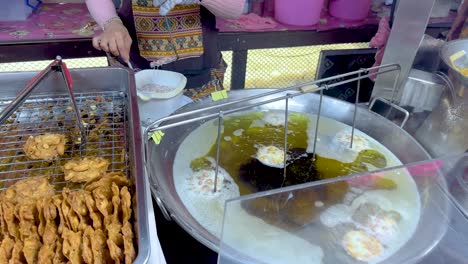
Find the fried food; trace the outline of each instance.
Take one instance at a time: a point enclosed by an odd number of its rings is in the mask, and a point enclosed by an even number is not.
[[[91,193],[87,192],[84,192],[85,196],[85,202],[88,209],[89,215],[89,216],[92,220],[93,224],[93,228],[97,230],[102,228],[102,218],[100,213],[99,213],[94,200]]]
[[[26,142],[23,149],[25,153],[30,159],[37,160],[51,160],[55,158],[64,154],[65,149],[66,139],[64,135],[58,134],[44,134],[46,135],[34,136],[30,136]]]
[[[70,205],[72,210],[77,217],[78,217],[79,221],[77,229],[81,231],[85,231],[85,230],[88,226],[88,220],[89,218],[88,213],[88,209],[86,205],[86,194],[84,194],[88,192],[81,190],[77,191],[68,193],[67,201]]]
[[[47,177],[38,177],[34,178],[23,180],[17,182],[6,190],[4,195],[3,200],[10,201],[15,204],[22,203],[26,201],[37,201],[37,200],[45,197],[49,197],[55,194],[54,186],[50,184]]]
[[[110,221],[113,223],[119,223],[119,212],[121,211],[120,204],[121,204],[119,187],[114,183],[112,183],[112,191],[113,195],[112,198],[113,212],[112,217]]]
[[[19,239],[19,229],[18,225],[15,221],[14,209],[15,207],[13,203],[8,201],[3,201],[1,205],[2,205],[3,216],[8,232],[8,233],[12,238]]]
[[[106,237],[103,231],[99,229],[97,229],[92,236],[91,243],[92,250],[93,254],[93,258],[94,264],[102,264],[107,263],[110,258],[110,253],[107,247]]]
[[[51,245],[49,244],[43,244],[39,251],[38,256],[38,262],[36,263],[47,264],[51,264],[53,263],[53,259],[55,254],[54,250],[55,246],[55,243]]]
[[[109,239],[108,238],[107,243],[108,247],[110,251],[110,255],[111,257],[115,262],[117,264],[121,263],[123,259],[123,254],[122,250],[119,246],[115,244],[115,242]]]
[[[101,187],[107,187],[109,190],[114,182],[117,186],[121,188],[121,187],[128,186],[129,182],[126,176],[121,172],[112,172],[105,175],[99,179],[93,180],[85,184],[84,189],[84,190],[93,192],[96,188]]]
[[[68,228],[64,228],[62,235],[63,243],[62,247],[63,249],[63,255],[68,259],[71,264],[78,264],[83,263],[82,254],[81,255],[82,235],[82,231],[74,232]]]
[[[120,194],[121,198],[122,214],[122,222],[124,223],[129,221],[130,219],[132,210],[131,209],[131,196],[128,190],[128,187],[125,186],[121,189]]]
[[[54,257],[52,263],[55,264],[60,264],[67,263],[67,262],[63,253],[63,239],[62,241],[60,237],[56,242],[56,247]]]
[[[132,263],[136,256],[136,251],[134,245],[134,235],[131,222],[132,216],[132,197],[129,191],[128,181],[122,173],[109,173],[88,183],[84,189],[74,191],[64,188],[60,194],[55,194],[54,188],[45,177],[35,178],[19,181],[6,190],[0,192],[0,264],[7,263],[43,263],[47,264],[78,263]]]
[[[11,258],[13,249],[15,245],[15,241],[8,236],[5,236],[2,241],[0,245],[0,263],[8,263],[8,260]]]
[[[23,254],[22,255],[23,249],[23,242],[20,240],[16,240],[15,244],[12,251],[11,258],[9,261],[9,263],[25,263],[26,261]]]
[[[133,242],[134,235],[133,234],[131,225],[129,222],[125,222],[122,228],[123,239],[124,243],[124,247],[125,263],[128,264],[134,263],[133,262],[136,256],[136,254]]]
[[[82,252],[82,257],[84,261],[84,263],[88,263],[89,264],[93,263],[93,254],[91,244],[92,236],[94,232],[94,231],[91,227],[87,227],[84,231],[83,235]]]
[[[42,244],[40,241],[40,239],[36,232],[35,234],[33,234],[24,240],[23,253],[27,263],[29,264],[33,264],[38,263],[38,255],[39,251],[42,246]]]
[[[24,241],[29,237],[37,235],[37,227],[35,226],[35,222],[36,208],[35,203],[31,202],[26,202],[28,203],[17,204],[15,210],[15,216],[19,221],[19,232],[21,240]]]
[[[88,182],[97,178],[101,176],[105,175],[106,172],[109,166],[109,162],[105,159],[97,157],[98,158],[86,158],[78,160],[73,160],[68,162],[63,166],[63,170],[65,175],[65,180],[73,182]]]
[[[383,249],[383,245],[374,237],[361,230],[351,230],[344,235],[343,241],[343,245],[347,253],[352,257],[358,260],[367,262],[381,255]]]

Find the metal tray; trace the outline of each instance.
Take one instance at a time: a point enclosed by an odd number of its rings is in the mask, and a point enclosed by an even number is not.
[[[71,74],[75,85],[74,92],[80,112],[86,115],[84,119],[88,133],[105,120],[105,124],[98,129],[103,133],[94,136],[94,140],[88,140],[81,149],[71,143],[67,143],[67,149],[64,156],[53,162],[39,161],[30,161],[24,154],[22,149],[25,142],[29,136],[47,133],[70,133],[77,127],[73,112],[70,107],[70,98],[59,73],[53,73],[37,87],[28,99],[0,128],[0,189],[6,188],[18,180],[33,176],[49,176],[57,191],[61,191],[65,187],[72,189],[80,188],[80,184],[71,184],[65,181],[59,167],[68,160],[81,154],[85,156],[96,155],[111,160],[110,171],[124,170],[133,184],[132,188],[134,199],[134,227],[137,240],[137,248],[138,254],[134,263],[147,263],[150,253],[149,240],[147,187],[143,172],[141,132],[133,73],[121,68],[72,69]],[[0,108],[5,107],[36,73],[30,72],[0,74]],[[97,124],[93,124],[93,120],[97,120]]]

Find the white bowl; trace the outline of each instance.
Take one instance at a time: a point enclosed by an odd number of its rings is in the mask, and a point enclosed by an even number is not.
[[[140,98],[145,101],[152,99],[166,99],[174,97],[182,92],[185,87],[187,82],[187,78],[183,75],[179,73],[171,71],[159,70],[143,70],[136,73],[135,77],[137,93]],[[161,92],[143,91],[143,88],[150,84],[166,86],[172,88]]]

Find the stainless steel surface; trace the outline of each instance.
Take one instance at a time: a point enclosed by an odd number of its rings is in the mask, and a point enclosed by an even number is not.
[[[372,97],[379,97],[387,99],[393,102],[398,102],[401,96],[402,85],[408,76],[426,29],[435,0],[418,1],[410,0],[399,0],[395,15],[395,19],[393,23],[389,38],[386,44],[384,56],[382,60],[382,64],[395,63],[401,65],[401,73],[398,79],[397,84],[398,90],[395,97],[388,88],[392,88],[396,73],[383,74],[378,76],[372,93]]]
[[[103,145],[103,138],[99,137],[99,151],[110,151],[108,158],[114,157],[118,158],[112,164],[112,169],[118,169],[127,165],[126,171],[133,184],[132,193],[135,197],[134,211],[137,248],[138,255],[134,263],[147,263],[150,253],[149,242],[148,211],[149,203],[146,190],[147,184],[144,178],[141,132],[133,74],[123,68],[100,68],[71,70],[78,107],[88,107],[86,100],[94,98],[98,95],[111,98],[113,102],[105,101],[106,109],[96,109],[96,115],[107,114],[113,120],[108,130],[120,132],[121,137],[117,136],[106,140],[111,144],[107,146]],[[25,177],[27,171],[34,173],[50,175],[53,183],[61,187],[68,186],[76,188],[63,181],[63,175],[59,176],[59,170],[55,164],[48,164],[44,162],[26,160],[22,152],[22,144],[28,135],[32,135],[42,132],[63,131],[74,126],[72,114],[63,114],[62,110],[67,107],[70,102],[63,84],[62,76],[58,72],[54,72],[46,79],[39,84],[26,102],[20,109],[13,123],[2,126],[0,131],[2,135],[0,155],[2,188],[14,181]],[[22,72],[18,73],[0,73],[0,96],[3,107],[10,102],[16,95],[37,73],[33,72]],[[72,148],[67,150],[67,154],[72,154],[76,150]],[[43,115],[50,116],[51,120],[43,120]],[[85,149],[94,142],[87,142]],[[60,115],[64,115],[64,120],[60,120]],[[16,118],[20,122],[16,124]]]
[[[150,179],[153,196],[159,197],[172,218],[176,221],[194,237],[201,242],[214,250],[218,250],[219,239],[203,228],[192,216],[184,206],[175,189],[173,175],[173,164],[167,160],[174,160],[177,149],[184,139],[188,135],[195,129],[208,120],[218,117],[220,103],[207,98],[199,102],[190,104],[180,109],[173,114],[174,119],[164,119],[172,121],[160,124],[158,128],[164,130],[165,135],[159,145],[151,143],[147,144],[147,169]],[[290,111],[312,114],[318,114],[318,105],[321,97],[317,94],[304,93],[289,91],[268,90],[260,89],[248,89],[240,91],[231,91],[227,100],[223,103],[222,109],[225,114],[241,109],[246,110],[283,109],[284,105],[282,101],[290,96],[289,105]],[[425,150],[406,132],[386,119],[359,106],[355,126],[359,129],[375,139],[385,146],[392,152],[404,163],[427,160],[429,156]],[[322,115],[352,126],[354,105],[324,96],[323,100]],[[186,121],[186,113],[192,113],[195,117]],[[147,128],[146,133],[155,130]],[[245,98],[255,98],[246,102]]]
[[[86,142],[86,138],[87,136],[83,121],[81,117],[81,114],[76,102],[75,96],[73,90],[73,83],[71,78],[70,73],[66,65],[58,55],[56,59],[57,63],[57,67],[59,71],[60,71],[66,86],[74,112],[76,120],[76,124],[79,128],[80,134],[77,138],[77,142],[74,142],[80,144],[80,146],[84,146]]]
[[[407,106],[415,108],[414,112],[427,111],[432,111],[438,104],[440,100],[445,84],[436,74],[415,69],[410,70],[410,75],[404,85],[401,99],[399,103],[400,106]]]
[[[85,142],[86,135],[85,132],[84,125],[81,119],[81,116],[78,110],[72,88],[73,84],[66,64],[62,62],[62,58],[58,55],[57,58],[53,61],[42,71],[29,82],[27,84],[25,88],[19,92],[18,96],[8,105],[4,108],[0,114],[0,124],[3,124],[18,108],[28,97],[31,93],[39,84],[42,81],[53,71],[59,71],[61,74],[71,100],[71,103],[74,110],[76,120],[76,124],[80,131],[79,142],[81,144]]]
[[[357,89],[355,101],[355,107],[353,116],[353,125],[355,122],[357,114],[357,108],[359,104],[359,99],[360,91],[361,81],[360,78],[357,82]],[[355,129],[354,125],[352,127],[352,128],[350,144],[350,149],[354,148],[353,147],[354,137]],[[358,74],[359,78],[361,75],[362,74]]]
[[[215,175],[214,187],[213,189],[215,194],[217,190],[217,183],[219,171],[219,165],[218,167],[219,162],[220,152],[220,145],[222,130],[223,117],[224,115],[222,111],[221,110],[218,114],[218,125],[217,138],[216,161],[216,166]]]
[[[320,90],[320,97],[318,107],[317,118],[315,128],[313,146],[313,157],[315,160],[317,141],[318,137],[318,133],[319,125],[321,114],[323,102],[323,90],[324,89]],[[354,118],[352,125],[352,127],[355,127],[355,120]],[[310,167],[309,170],[311,169]]]
[[[423,122],[421,126],[414,132],[414,137],[425,147],[432,157],[441,157],[454,154],[460,154],[468,150],[468,138],[465,133],[468,129],[468,102],[458,96],[456,92],[455,88],[447,77],[439,74],[442,80],[446,81],[446,86],[438,105]]]
[[[372,110],[374,106],[377,101],[380,101],[391,106],[390,111],[393,108],[398,110],[404,114],[404,117],[400,125],[398,125],[402,128],[404,127],[409,118],[410,114],[407,110],[385,99],[376,97],[372,100],[369,106],[369,111],[373,111]]]
[[[285,109],[284,113],[285,117],[284,126],[285,130],[284,135],[283,149],[284,153],[287,153],[288,150],[287,147],[288,138],[289,126],[288,127],[289,121],[289,97],[285,99]],[[287,176],[287,155],[284,155],[283,162],[283,167],[284,165],[283,172],[283,182],[281,186],[283,186],[285,180]]]
[[[19,92],[16,98],[13,99],[10,104],[3,108],[3,109],[0,114],[0,124],[4,124],[4,123],[17,109],[27,98],[38,84],[47,76],[52,69],[52,65],[56,65],[56,61],[54,61],[43,71],[39,72],[37,76],[34,77],[31,81],[26,84],[26,87]]]
[[[289,91],[301,91],[302,94],[321,91],[322,90],[332,88],[373,76],[390,72],[399,72],[400,68],[398,64],[390,64],[388,65],[383,65],[360,70],[334,76],[297,85],[291,86],[287,88],[271,90],[263,93],[234,100],[229,100],[229,101],[182,113],[176,114],[151,122],[145,130],[144,135],[165,129],[200,121],[201,121],[207,118],[217,117],[219,113],[212,114],[205,116],[188,119],[189,116],[208,112],[215,109],[219,109],[261,98],[267,98],[272,95],[280,95],[271,99],[258,102],[254,105],[243,106],[224,111],[225,114],[229,114],[249,109],[254,107],[263,105],[298,96],[302,95],[301,94],[281,95],[281,93]],[[332,80],[336,80],[354,75],[358,75],[360,76],[330,84],[325,84],[319,87],[316,85]],[[182,121],[176,121],[166,125],[161,125],[161,123],[184,118]],[[396,91],[396,86],[393,86],[393,88],[389,88],[392,92]],[[376,69],[380,70],[378,72],[368,73]],[[145,144],[145,153],[147,153],[146,148],[147,144]]]
[[[468,39],[461,39],[445,43],[442,47],[440,51],[440,56],[441,58],[449,69],[448,72],[448,76],[456,90],[457,95],[460,100],[467,102],[468,100],[468,77],[463,75],[455,69],[454,69],[450,60],[450,57],[454,54],[460,51],[465,51],[466,54],[468,54]]]

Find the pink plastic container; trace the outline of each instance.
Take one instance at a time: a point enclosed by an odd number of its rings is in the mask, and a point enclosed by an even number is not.
[[[275,0],[275,19],[281,23],[290,25],[305,26],[309,26],[317,24],[319,22],[322,8],[323,8],[324,0]]]
[[[334,17],[339,18],[346,20],[355,21],[362,20],[368,17],[369,12],[371,7],[372,0],[330,0],[329,5],[329,11],[330,15]]]

